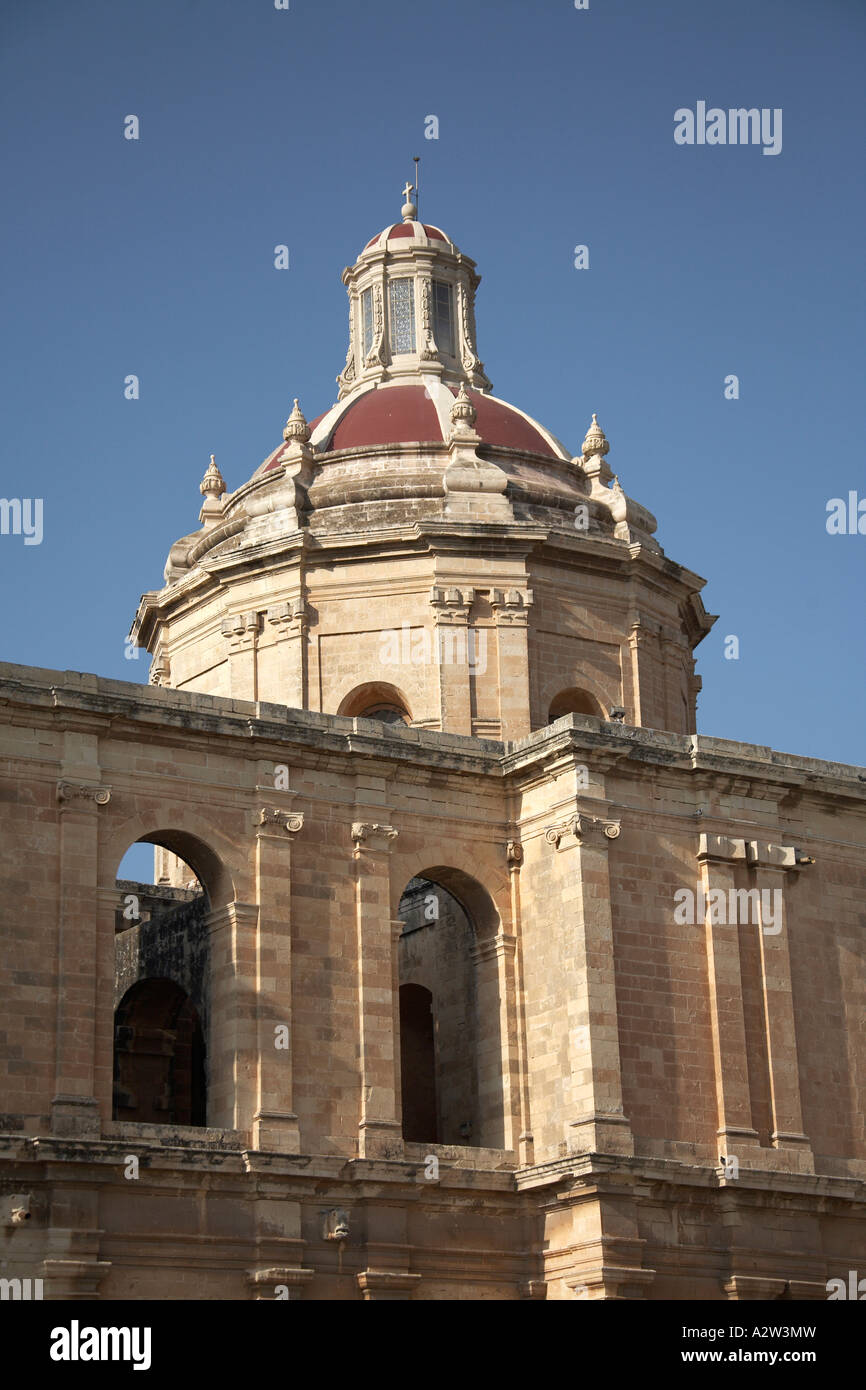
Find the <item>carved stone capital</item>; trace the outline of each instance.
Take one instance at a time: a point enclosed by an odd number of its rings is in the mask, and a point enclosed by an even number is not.
[[[524,858],[524,853],[522,844],[516,840],[511,840],[507,842],[506,851],[507,862],[509,869],[519,869],[523,862]]]
[[[303,828],[304,822],[304,813],[288,812],[278,808],[262,807],[259,812],[257,827],[261,829],[266,827],[278,829],[291,834],[295,834]]]
[[[583,844],[590,834],[597,832],[607,840],[615,840],[621,836],[621,821],[579,814],[545,828],[545,839],[560,850]]]
[[[57,799],[61,806],[86,805],[90,803],[100,806],[107,804],[110,800],[112,788],[62,781],[57,782]]]
[[[383,853],[390,850],[392,841],[398,836],[398,832],[393,826],[374,823],[357,822],[352,824],[351,832],[356,859],[364,850]]]

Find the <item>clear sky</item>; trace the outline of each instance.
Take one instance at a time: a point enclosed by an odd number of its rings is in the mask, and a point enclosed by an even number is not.
[[[866,535],[828,535],[827,500],[866,495],[863,415],[864,5],[855,0],[595,0],[578,12],[572,0],[442,0],[429,4],[249,0],[6,0],[0,18],[4,193],[2,264],[6,340],[0,496],[44,499],[43,543],[0,535],[4,660],[147,681],[148,656],[126,661],[123,644],[141,592],[160,587],[169,545],[198,526],[199,484],[212,450],[231,490],[245,480],[277,442],[295,395],[310,419],[333,403],[346,352],[347,312],[340,271],[400,209],[402,185],[422,155],[421,211],[479,263],[478,346],[496,392],[538,417],[577,454],[593,410],[611,440],[610,462],[627,492],[655,513],[666,554],[708,578],[703,600],[720,621],[699,648],[700,732],[846,762],[866,762],[863,704],[863,587]],[[698,107],[782,109],[782,149],[674,143],[674,112]],[[123,398],[127,374],[140,377],[140,399]],[[589,246],[589,268],[574,269],[574,246]],[[277,244],[289,246],[290,269],[274,269]],[[123,138],[128,114],[141,121],[138,141]],[[726,636],[739,637],[739,660],[724,659]],[[424,139],[426,116],[438,116],[439,139]],[[725,377],[739,377],[739,399],[725,399]]]

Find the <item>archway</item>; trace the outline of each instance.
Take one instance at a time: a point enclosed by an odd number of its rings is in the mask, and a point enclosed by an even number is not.
[[[198,1013],[186,992],[168,978],[150,978],[138,981],[124,995],[115,1013],[113,1119],[148,1123],[202,1126],[206,1124],[205,1040]]]
[[[231,880],[217,853],[188,830],[169,829],[141,833],[124,854],[117,871],[113,952],[113,990],[115,1010],[113,1041],[114,1088],[112,1118],[155,1124],[205,1125],[207,1040],[210,1009],[210,937],[207,922],[212,904],[211,889],[221,897],[232,896]]]
[[[410,880],[400,899],[398,915],[405,925],[398,941],[398,972],[400,991],[400,1049],[404,1139],[451,1145],[499,1148],[504,1146],[504,1084],[500,1026],[500,984],[496,954],[484,949],[499,929],[499,915],[487,891],[467,874],[446,866],[433,866]]]
[[[357,717],[377,719],[381,722],[411,724],[412,718],[407,699],[398,688],[386,682],[369,682],[354,688],[340,703],[337,714],[348,717]]]
[[[575,686],[562,691],[554,697],[550,705],[548,715],[548,723],[552,723],[563,716],[573,713],[588,715],[603,719],[607,717],[601,704],[589,691]]]

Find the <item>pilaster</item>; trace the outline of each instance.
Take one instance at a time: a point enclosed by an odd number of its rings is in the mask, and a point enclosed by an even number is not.
[[[754,872],[759,892],[760,911],[761,981],[764,1004],[772,1120],[771,1142],[774,1148],[786,1152],[800,1172],[814,1172],[814,1160],[809,1139],[804,1133],[790,955],[788,898],[801,865],[808,862],[795,849],[753,840],[745,842],[746,859]]]
[[[259,1106],[259,1023],[256,987],[258,964],[257,929],[260,908],[255,904],[233,902],[209,912],[205,922],[210,936],[211,1018],[219,1021],[219,1026],[211,1030],[208,1052],[208,1123],[211,1127],[251,1131]]]
[[[69,1138],[98,1138],[100,1131],[97,1064],[98,919],[98,845],[100,808],[109,803],[112,790],[93,781],[60,779],[55,790],[59,809],[59,875],[57,943],[55,1092],[52,1102],[52,1133]],[[95,739],[69,733],[78,759],[95,754]],[[92,758],[87,759],[88,772],[93,766]]]
[[[433,630],[439,682],[439,712],[441,729],[447,732],[472,735],[472,706],[470,686],[469,645],[472,635],[469,630],[469,614],[474,597],[474,589],[461,590],[455,587],[442,588],[434,586],[430,595],[434,626]]]
[[[749,1080],[738,923],[727,919],[733,914],[713,911],[714,894],[722,894],[726,904],[736,886],[736,868],[745,864],[744,842],[713,834],[700,834],[697,858],[700,884],[707,907],[704,923],[716,1096],[718,1135],[722,1154],[736,1156],[741,1149],[758,1146],[759,1136],[752,1124],[752,1106]]]
[[[400,1114],[399,1023],[398,961],[396,948],[397,924],[390,918],[390,848],[398,832],[388,824],[356,822],[351,827],[355,871],[358,979],[359,1059],[361,1085],[361,1109],[359,1129],[359,1156],[371,1158],[401,1158],[403,1146]]]
[[[256,1107],[253,1118],[252,1141],[255,1148],[293,1153],[301,1152],[298,1120],[293,1108],[293,1058],[291,944],[292,930],[292,840],[303,829],[303,814],[265,806],[259,810],[256,831],[256,873],[258,916],[256,977],[255,981],[258,1010],[258,1069]]]
[[[299,596],[268,609],[266,619],[272,634],[272,640],[276,648],[276,678],[281,702],[293,708],[306,709],[307,675],[307,639],[309,620],[304,600]]]
[[[221,630],[227,645],[227,655],[229,664],[231,697],[237,699],[258,700],[257,661],[258,634],[262,626],[262,615],[255,610],[231,615],[221,621]]]
[[[608,859],[610,844],[621,836],[621,822],[614,819],[577,812],[545,829],[545,840],[563,860],[561,875],[567,922],[573,923],[563,943],[563,988],[566,992],[570,1065],[572,1076],[572,1118],[566,1122],[566,1144],[569,1152],[633,1154],[633,1140],[629,1121],[624,1114],[621,1063],[618,1034],[609,864]]]
[[[512,588],[507,590],[492,589],[490,601],[497,632],[497,649],[500,732],[501,739],[516,740],[527,736],[531,731],[530,702],[530,665],[528,647],[529,610],[533,601],[532,591]]]

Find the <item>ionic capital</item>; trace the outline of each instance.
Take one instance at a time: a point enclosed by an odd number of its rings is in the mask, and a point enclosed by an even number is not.
[[[69,807],[76,805],[92,803],[98,806],[106,805],[110,800],[111,794],[110,788],[64,781],[57,782],[57,799],[61,806]]]
[[[392,841],[397,838],[398,832],[393,826],[383,824],[357,822],[352,824],[351,832],[354,849],[354,855],[357,859],[364,850],[375,852],[384,853],[390,850]]]
[[[295,834],[303,828],[304,822],[304,814],[297,812],[287,812],[278,808],[262,807],[258,814],[257,829],[260,831],[265,828],[279,829],[290,834]]]
[[[590,834],[599,833],[607,840],[615,840],[621,836],[621,821],[585,815],[578,813],[567,819],[545,828],[545,839],[560,851],[576,845],[583,845]]]

